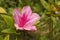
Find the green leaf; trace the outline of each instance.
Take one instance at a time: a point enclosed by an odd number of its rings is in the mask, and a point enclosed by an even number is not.
[[[22,40],[22,36],[20,35],[16,35],[16,40]]]
[[[12,28],[14,26],[13,19],[13,18],[7,15],[1,15],[7,24]]]
[[[58,21],[55,26],[54,29],[59,29],[60,27],[60,21]]]
[[[0,13],[8,13],[4,10],[6,9],[3,9],[1,6],[0,9]]]
[[[50,0],[48,1],[52,4],[55,4],[55,0]]]
[[[59,1],[55,3],[58,5],[60,5],[60,1]]]
[[[44,0],[40,0],[42,5],[45,7],[43,8],[47,8],[45,9],[50,10],[50,5]]]
[[[41,22],[39,21],[38,21],[33,25],[36,25]]]
[[[9,8],[8,10],[10,11],[8,11],[12,16],[13,14],[13,8]]]
[[[8,35],[3,39],[5,40],[9,40],[9,35]]]
[[[2,36],[0,34],[0,40],[3,40]]]
[[[45,35],[40,37],[41,40],[48,40],[47,37],[46,33]]]
[[[15,29],[10,29],[12,28],[8,29],[5,29],[0,32],[7,33],[16,33]]]

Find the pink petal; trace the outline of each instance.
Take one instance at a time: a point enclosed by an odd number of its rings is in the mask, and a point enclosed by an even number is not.
[[[41,17],[36,13],[33,13],[30,18],[31,19],[37,18],[37,19]]]
[[[25,16],[30,17],[31,13],[32,15],[32,11],[30,7],[31,6],[27,6],[23,7],[22,11],[22,15],[27,15]]]
[[[20,14],[20,10],[18,9],[14,9],[14,15],[13,13],[14,20],[16,24],[19,24]]]
[[[19,30],[24,30],[23,27],[19,27],[19,25],[17,24],[15,24],[16,29]]]
[[[30,18],[30,19],[25,25],[25,26],[29,25],[30,26],[34,25],[34,24],[40,17],[37,13],[33,13]]]
[[[27,26],[23,29],[28,30],[36,30],[38,29],[34,26]]]

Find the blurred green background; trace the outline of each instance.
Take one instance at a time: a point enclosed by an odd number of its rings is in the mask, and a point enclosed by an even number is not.
[[[60,40],[60,0],[0,0],[0,40]],[[36,25],[38,30],[34,32],[30,32],[30,34],[26,34],[22,33],[21,35],[21,32],[17,31],[14,26],[13,15],[13,9],[16,8],[20,8],[21,9],[25,6],[27,5],[30,6],[32,9],[32,11],[38,13],[40,15],[40,19],[38,23]]]

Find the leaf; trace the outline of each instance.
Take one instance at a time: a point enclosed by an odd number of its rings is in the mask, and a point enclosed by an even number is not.
[[[36,25],[41,22],[39,21],[38,21],[33,25]]]
[[[43,37],[42,35],[40,39],[43,40],[48,40],[47,37],[46,33]]]
[[[8,10],[9,14],[13,15],[13,8],[9,8],[9,10],[8,8],[9,12]]]
[[[60,5],[60,1],[56,2],[57,5],[59,6]]]
[[[1,6],[0,9],[0,13],[8,13],[4,10],[6,9],[3,9]]]
[[[0,34],[0,40],[3,40],[2,36]]]
[[[5,29],[0,32],[7,33],[16,33],[16,31],[15,30],[10,28],[11,29]]]
[[[60,27],[60,21],[58,21],[55,26],[54,29],[59,29]]]
[[[12,28],[14,26],[13,19],[13,18],[7,15],[1,15],[7,24]]]
[[[56,22],[56,17],[54,17],[52,16],[51,18],[53,22],[54,25]]]
[[[23,38],[22,39],[20,35],[16,35],[16,40],[22,40]]]
[[[9,35],[8,35],[3,39],[5,40],[9,40]]]
[[[50,0],[48,1],[52,4],[55,4],[55,0]]]
[[[45,7],[43,8],[47,8],[45,9],[50,10],[50,5],[44,0],[40,0],[42,5]]]

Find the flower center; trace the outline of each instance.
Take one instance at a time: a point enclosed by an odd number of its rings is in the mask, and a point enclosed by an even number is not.
[[[28,20],[26,15],[24,14],[23,14],[20,20],[20,27],[23,27]]]

